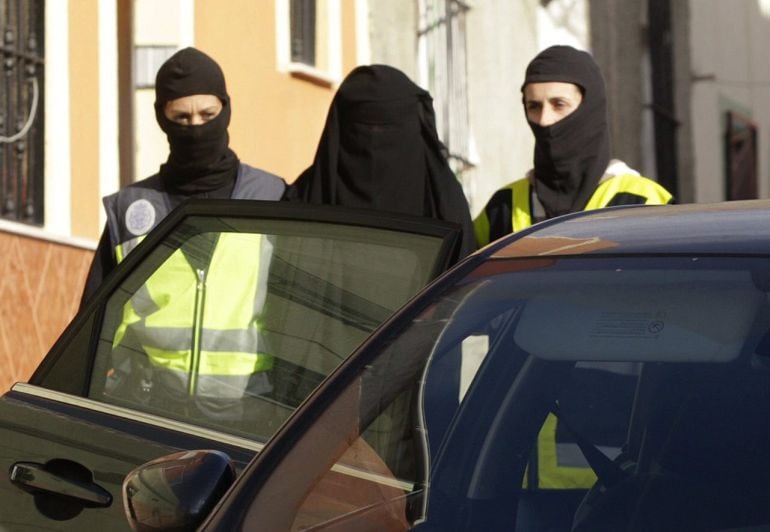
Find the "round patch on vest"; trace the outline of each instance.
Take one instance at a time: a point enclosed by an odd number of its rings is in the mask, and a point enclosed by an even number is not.
[[[149,200],[145,199],[139,199],[130,204],[126,211],[125,218],[125,224],[128,231],[135,236],[141,236],[149,232],[155,224],[156,214],[155,208]]]

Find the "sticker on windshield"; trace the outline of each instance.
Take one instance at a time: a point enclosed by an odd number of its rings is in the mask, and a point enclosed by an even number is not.
[[[139,199],[130,204],[126,212],[125,219],[126,228],[132,235],[139,236],[146,234],[154,226],[156,217],[155,208],[149,200],[145,199]]]
[[[652,313],[640,312],[604,312],[595,323],[590,333],[590,337],[639,338],[657,338],[665,327],[665,312]]]

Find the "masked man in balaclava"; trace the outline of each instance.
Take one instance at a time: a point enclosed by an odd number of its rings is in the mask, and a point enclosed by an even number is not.
[[[535,138],[534,167],[525,177],[506,186],[495,193],[474,223],[478,244],[484,245],[507,234],[519,231],[537,222],[569,213],[618,205],[671,203],[672,195],[657,183],[640,175],[620,160],[610,160],[610,143],[604,81],[597,64],[588,53],[566,46],[553,46],[542,51],[528,65],[521,90],[525,115]],[[525,484],[531,490],[588,490],[598,478],[584,456],[571,430],[564,430],[565,422],[551,413],[544,424],[532,453]],[[628,418],[629,412],[622,411],[623,405],[586,399],[581,403],[585,389],[562,390],[554,399],[560,411],[569,411],[570,428],[593,445],[619,450],[629,428],[615,421]],[[564,504],[565,512],[540,513],[520,511],[519,518],[533,529],[543,530],[560,529],[572,520],[571,506]],[[592,372],[590,381],[597,389],[619,389],[617,382],[633,378],[634,369],[615,367],[612,372],[598,367],[577,370]],[[575,404],[587,404],[592,401],[593,410],[588,413],[573,410]],[[498,333],[490,330],[490,337]]]
[[[478,245],[484,245],[509,233],[519,231],[537,222],[568,213],[611,206],[635,204],[666,204],[672,202],[672,195],[657,183],[644,177],[621,161],[610,158],[610,138],[604,80],[597,64],[589,54],[568,46],[552,46],[539,53],[528,65],[521,90],[525,115],[535,138],[534,167],[525,178],[514,182],[497,191],[474,222]]]
[[[83,296],[83,303],[92,295],[103,279],[132,248],[175,207],[188,198],[223,198],[277,200],[284,194],[285,182],[279,177],[240,162],[237,156],[229,147],[228,127],[231,114],[231,107],[222,70],[212,58],[195,48],[189,47],[175,53],[160,68],[156,77],[155,113],[158,124],[167,136],[170,150],[167,160],[155,175],[135,183],[103,199],[108,219],[93,260]]]
[[[232,232],[190,234],[123,304],[121,319],[113,331],[101,332],[111,336],[111,366],[107,372],[103,394],[112,400],[135,405],[179,419],[259,431],[266,427],[255,427],[253,417],[259,415],[259,397],[273,389],[269,373],[274,361],[264,342],[260,320],[273,244],[260,234]],[[171,210],[189,198],[280,200],[287,186],[281,178],[242,163],[229,147],[228,128],[231,110],[223,73],[215,61],[192,47],[176,53],[161,66],[156,78],[155,117],[168,139],[170,154],[158,173],[104,198],[108,221],[89,275],[84,300],[90,296],[100,282]]]

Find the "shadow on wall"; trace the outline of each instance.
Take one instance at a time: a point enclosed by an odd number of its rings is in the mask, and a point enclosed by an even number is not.
[[[27,380],[68,323],[77,312],[84,283],[94,251],[66,245],[8,233],[0,232],[0,311],[0,393],[7,391],[13,383]]]

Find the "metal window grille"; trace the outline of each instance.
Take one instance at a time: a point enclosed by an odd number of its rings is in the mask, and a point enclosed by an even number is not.
[[[758,197],[757,178],[757,127],[755,123],[733,112],[727,111],[726,116],[725,151],[726,155],[726,200],[754,199]]]
[[[290,8],[291,40],[291,61],[297,63],[301,63],[312,66],[316,65],[316,51],[315,47],[316,33],[316,0],[291,0]]]
[[[43,206],[44,188],[43,162],[44,104],[44,66],[43,44],[44,0],[0,0],[0,29],[2,36],[0,51],[2,58],[2,78],[0,82],[0,217],[31,224],[42,225],[44,212]]]
[[[418,36],[424,83],[433,97],[436,114],[438,131],[449,153],[450,164],[457,173],[473,166],[472,145],[469,116],[466,41],[466,14],[470,8],[466,3],[458,0],[420,0],[420,25]]]

